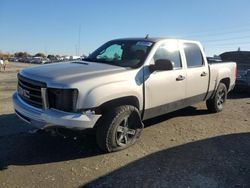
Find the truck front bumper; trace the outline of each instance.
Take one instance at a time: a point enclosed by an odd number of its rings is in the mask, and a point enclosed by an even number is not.
[[[17,92],[15,92],[12,97],[13,101],[14,108],[17,116],[22,120],[31,125],[37,128],[42,129],[49,127],[55,126],[67,128],[72,129],[76,129],[81,130],[89,128],[93,128],[97,121],[101,116],[101,115],[94,114],[90,112],[82,113],[73,113],[65,112],[54,109],[46,109],[46,110],[34,107],[28,104],[24,101],[18,96]]]

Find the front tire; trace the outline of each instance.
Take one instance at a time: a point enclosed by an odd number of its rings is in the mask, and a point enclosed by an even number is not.
[[[119,106],[112,109],[107,113],[103,114],[103,115],[97,125],[96,136],[97,143],[101,150],[106,152],[110,152],[122,150],[134,144],[138,139],[141,133],[144,126],[141,120],[139,111],[136,107],[129,105],[125,105],[123,106]]]
[[[224,83],[219,83],[219,85],[214,96],[210,99],[209,98],[206,102],[207,107],[210,112],[215,113],[222,111],[224,106],[226,102],[227,96],[227,88]]]

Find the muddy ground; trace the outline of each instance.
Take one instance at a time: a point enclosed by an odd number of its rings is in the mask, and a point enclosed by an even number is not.
[[[12,107],[11,96],[16,87],[16,74],[19,69],[30,65],[18,63],[10,63],[6,73],[0,72],[0,187],[47,187],[103,187],[250,187],[250,99],[248,95],[241,93],[230,93],[226,108],[223,112],[216,114],[209,114],[204,103],[199,104],[145,122],[146,127],[138,143],[124,151],[106,154],[102,153],[97,147],[93,131],[77,132],[71,132],[67,134],[67,138],[40,133],[33,133],[33,129],[21,121],[14,115]]]

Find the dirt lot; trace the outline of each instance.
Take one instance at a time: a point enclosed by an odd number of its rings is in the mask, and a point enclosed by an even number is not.
[[[146,127],[139,142],[127,150],[109,154],[104,154],[96,147],[94,135],[92,131],[80,133],[70,133],[67,138],[52,136],[42,133],[32,133],[32,128],[23,123],[14,115],[11,100],[11,95],[16,87],[16,76],[17,70],[29,65],[17,63],[11,63],[7,73],[0,73],[0,187],[48,187],[79,187],[83,186],[90,187],[250,187],[250,98],[243,94],[231,94],[224,111],[217,114],[209,114],[203,103],[166,115],[145,122]]]

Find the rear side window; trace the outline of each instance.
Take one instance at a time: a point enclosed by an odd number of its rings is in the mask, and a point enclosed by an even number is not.
[[[182,66],[180,56],[180,54],[177,42],[167,42],[163,44],[157,49],[157,50],[153,58],[154,60],[155,61],[161,59],[167,59],[173,62],[174,64],[174,69],[180,69]]]
[[[203,65],[204,63],[201,51],[198,45],[191,43],[185,43],[184,46],[184,50],[186,58],[187,63],[187,67],[198,67]]]

